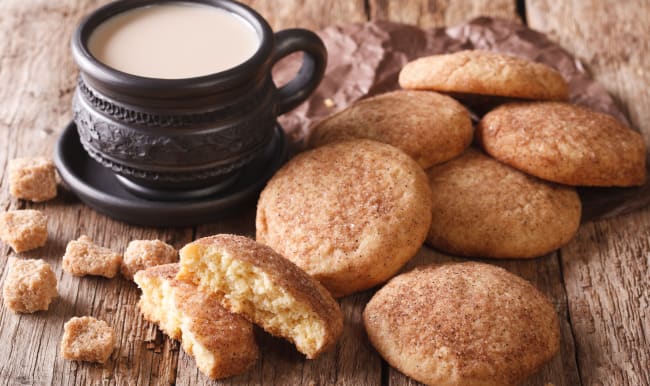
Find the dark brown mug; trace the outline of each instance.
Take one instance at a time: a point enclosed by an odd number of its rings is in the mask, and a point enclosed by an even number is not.
[[[231,69],[204,76],[181,79],[160,79],[137,76],[113,69],[93,57],[88,48],[88,40],[94,29],[111,17],[134,8],[163,3],[170,0],[120,0],[97,9],[80,23],[72,38],[72,54],[81,71],[73,101],[73,115],[82,145],[91,157],[113,171],[127,188],[137,194],[156,199],[181,198],[211,194],[228,185],[242,168],[268,149],[276,132],[276,117],[294,108],[308,97],[322,80],[328,56],[323,43],[315,33],[303,29],[291,29],[273,33],[266,20],[249,7],[231,0],[182,0],[218,7],[242,17],[254,29],[259,38],[259,48],[249,59]],[[274,83],[271,74],[272,66],[289,53],[304,51],[302,66],[295,78],[279,89]]]

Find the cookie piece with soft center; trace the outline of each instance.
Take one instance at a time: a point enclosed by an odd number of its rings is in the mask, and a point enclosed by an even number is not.
[[[258,202],[256,224],[257,240],[270,246],[318,280],[337,298],[370,288],[389,279],[418,252],[424,240],[431,221],[431,194],[424,171],[413,159],[395,147],[374,141],[360,139],[330,144],[300,154],[287,163],[270,181],[262,193]]]
[[[239,315],[235,315],[223,308],[216,296],[200,291],[194,285],[176,280],[175,277],[179,270],[178,263],[174,263],[150,267],[135,273],[134,280],[143,291],[138,306],[145,319],[156,324],[171,338],[180,340],[184,351],[194,357],[199,370],[208,377],[215,379],[228,377],[243,373],[256,362],[259,350],[255,338],[252,324]]]
[[[530,258],[540,256],[559,248],[568,242],[578,230],[581,214],[581,203],[575,189],[542,181],[503,164],[474,149],[469,149],[462,156],[426,171],[433,194],[432,224],[427,237],[427,243],[437,249],[450,253],[466,256],[500,258]]]
[[[465,50],[449,54],[434,55],[417,59],[404,66],[399,75],[399,84],[405,89],[428,90],[453,93],[485,95],[536,100],[544,100],[567,101],[569,97],[569,87],[559,72],[541,63],[534,62],[518,57],[495,52],[480,50]]]
[[[610,115],[594,111],[575,105],[551,102],[539,102],[535,103],[515,103],[503,105],[485,115],[477,127],[477,139],[486,152],[502,162],[527,173],[543,179],[569,185],[584,186],[631,186],[642,185],[646,178],[646,146],[642,135],[628,127]]]
[[[421,267],[396,277],[374,295],[363,311],[364,323],[370,342],[391,366],[422,383],[439,386],[513,386],[519,384],[549,361],[559,349],[560,335],[558,318],[552,303],[529,282],[501,268],[489,264],[468,263]]]
[[[314,359],[335,345],[342,332],[343,324],[343,315],[337,303],[320,284],[295,265],[268,247],[243,236],[221,234],[196,240],[182,248],[180,252],[180,270],[176,279],[197,285],[199,290],[218,296],[222,305],[231,312],[240,314],[270,333],[287,339],[295,344],[296,348],[310,359]]]
[[[471,144],[473,129],[469,113],[462,105],[452,98],[432,91],[419,91],[399,90],[364,99],[318,123],[313,129],[309,138],[310,146],[317,147],[330,143],[359,138],[371,139],[392,145],[402,150],[413,158],[425,169],[455,157]]]

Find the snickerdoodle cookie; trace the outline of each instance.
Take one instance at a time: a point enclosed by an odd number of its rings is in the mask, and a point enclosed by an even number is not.
[[[197,366],[202,373],[211,378],[223,378],[243,373],[256,362],[259,350],[255,340],[252,324],[242,317],[231,313],[222,307],[217,296],[200,291],[194,285],[174,279],[180,268],[177,263],[172,263],[150,267],[135,273],[134,279],[143,292],[138,305],[145,319],[158,325],[160,329],[173,339],[181,340],[183,350],[195,358]]]
[[[543,64],[534,62],[521,58],[489,51],[475,50],[467,50],[454,53],[437,55],[417,59],[404,66],[399,76],[399,82],[402,87],[408,89],[431,90],[454,93],[488,95],[538,100],[555,100],[564,101],[568,100],[569,92],[567,83],[557,71]]]
[[[436,248],[450,253],[467,256],[502,258],[529,258],[543,255],[560,247],[569,241],[578,229],[581,213],[581,204],[575,189],[548,183],[523,173],[499,162],[474,149],[469,149],[461,156],[427,171],[433,196],[432,223],[426,242]]]
[[[240,314],[270,333],[287,339],[294,343],[297,349],[312,360],[335,345],[343,329],[343,315],[338,305],[325,288],[295,265],[268,247],[243,236],[221,234],[196,240],[182,248],[180,252],[180,270],[176,278],[194,284],[202,291],[217,296],[224,307],[234,313]]]
[[[571,104],[547,102],[536,103],[514,103],[501,106],[484,116],[477,128],[477,137],[486,152],[501,161],[527,173],[547,180],[570,185],[595,186],[626,186],[643,185],[646,175],[646,147],[642,136],[611,116]]]
[[[527,281],[501,268],[473,262],[422,267],[396,277],[374,295],[364,310],[363,319],[371,343],[389,364],[414,379],[429,385],[446,386],[507,386],[516,385],[538,370],[555,355],[559,348],[560,335],[558,318],[553,306],[546,297]]]
[[[270,246],[318,280],[337,298],[375,286],[391,277],[419,250],[424,240],[431,221],[431,194],[424,171],[413,159],[395,147],[370,140],[353,140],[326,145],[298,155],[286,164],[271,180],[262,193],[258,203],[256,223],[258,241]]]
[[[361,100],[346,109],[327,118],[314,127],[309,140],[310,146],[317,147],[328,143],[359,138],[366,138],[389,144],[399,148],[412,157],[425,169],[459,155],[471,143],[473,130],[468,111],[453,98],[430,91],[415,91],[399,90]]]

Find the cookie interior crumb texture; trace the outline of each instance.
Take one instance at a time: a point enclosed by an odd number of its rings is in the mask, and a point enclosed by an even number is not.
[[[311,359],[316,357],[333,346],[342,332],[343,316],[337,303],[323,287],[296,266],[269,248],[244,237],[228,235],[220,235],[198,240],[181,248],[181,267],[177,279],[197,284],[201,290],[211,292],[220,296],[223,305],[231,311],[243,315],[272,334],[286,338],[295,344],[298,350]]]
[[[43,157],[35,158],[18,158],[9,161],[9,176],[10,194],[16,198],[28,200],[35,202],[40,202],[55,198],[57,193],[55,169],[52,161]]]
[[[252,324],[239,315],[232,314],[221,306],[219,300],[216,296],[197,290],[196,286],[174,279],[179,269],[178,264],[165,264],[138,271],[133,278],[143,292],[138,305],[145,319],[155,323],[171,338],[181,340],[183,349],[190,355],[194,357],[198,368],[207,376],[214,379],[227,377],[243,373],[255,363],[258,356],[258,349],[255,339]]]
[[[364,310],[363,319],[371,343],[389,364],[417,381],[430,385],[463,386],[516,386],[536,372],[558,352],[560,341],[559,321],[552,303],[529,282],[501,268],[486,264],[466,263],[421,267],[396,277],[374,295]]]
[[[85,316],[83,317],[74,317],[64,324],[64,332],[60,347],[63,358],[69,360],[75,360],[99,363],[103,364],[108,360],[114,348],[116,340],[114,330],[105,321],[97,319],[93,317]]]
[[[128,279],[132,279],[134,274],[140,270],[159,265],[176,262],[178,259],[178,252],[174,247],[160,240],[132,240],[128,245],[124,253],[121,265],[121,272],[124,277]]]
[[[47,224],[47,218],[41,211],[28,209],[26,210],[16,210],[7,212],[0,214],[0,239],[4,242],[10,245],[13,250],[18,253],[34,249],[43,246],[46,242],[48,237]]]
[[[107,248],[96,245],[88,236],[83,235],[77,240],[70,241],[67,246],[63,259],[63,269],[68,272],[76,276],[92,275],[101,276],[112,278],[117,274],[122,260],[122,256]]]
[[[48,310],[50,303],[58,296],[57,289],[57,280],[54,272],[49,264],[43,260],[25,259],[10,257],[8,261],[8,272],[3,285],[3,295],[4,305],[13,312],[24,313],[32,313],[38,311]]]

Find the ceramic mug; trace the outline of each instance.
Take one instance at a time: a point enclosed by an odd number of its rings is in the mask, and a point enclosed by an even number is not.
[[[94,29],[113,16],[136,8],[169,2],[165,0],[120,0],[97,9],[80,23],[72,37],[72,53],[81,72],[73,100],[73,115],[82,145],[91,157],[113,171],[127,188],[137,194],[151,198],[186,197],[213,193],[223,188],[237,176],[238,171],[268,149],[276,132],[276,117],[294,108],[308,97],[322,80],[328,56],[323,43],[315,33],[303,29],[289,29],[274,33],[264,18],[247,6],[230,0],[182,0],[220,8],[238,15],[253,28],[259,39],[257,51],[248,59],[231,69],[199,77],[180,79],[161,79],[142,77],[118,71],[97,60],[88,49],[88,41]],[[303,51],[303,62],[295,78],[279,89],[273,82],[271,72],[273,65],[285,56],[298,51]]]

